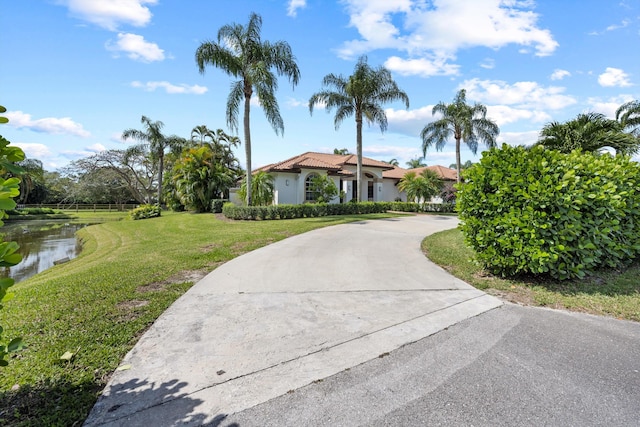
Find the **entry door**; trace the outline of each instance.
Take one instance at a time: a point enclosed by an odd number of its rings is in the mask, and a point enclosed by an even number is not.
[[[372,181],[368,181],[368,201],[374,201],[374,182]]]

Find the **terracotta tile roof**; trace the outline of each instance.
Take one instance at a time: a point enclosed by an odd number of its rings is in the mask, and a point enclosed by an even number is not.
[[[354,155],[340,155],[325,153],[307,152],[281,162],[261,167],[257,170],[263,170],[269,172],[284,172],[286,171],[295,172],[302,168],[315,169],[324,169],[345,175],[352,175],[352,173],[343,169],[343,165],[357,165],[357,157]],[[363,157],[363,166],[387,169],[391,169],[394,167],[387,163],[365,157]]]
[[[448,168],[439,165],[430,166],[410,169],[405,169],[397,166],[393,168],[395,169],[384,171],[383,175],[384,178],[397,179],[402,179],[407,172],[412,171],[418,175],[422,173],[425,169],[430,169],[437,173],[443,180],[456,181],[457,174],[456,170]]]

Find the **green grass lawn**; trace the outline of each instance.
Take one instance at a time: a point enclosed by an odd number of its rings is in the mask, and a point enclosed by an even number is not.
[[[619,271],[612,270],[602,271],[581,280],[559,281],[529,277],[510,279],[499,278],[485,272],[473,260],[473,251],[465,245],[461,231],[456,228],[431,235],[424,239],[422,246],[428,257],[455,276],[488,293],[510,301],[527,305],[542,306],[614,317],[634,321],[640,321],[640,265],[636,264]]]
[[[121,220],[124,214],[112,213],[106,218],[115,220],[82,229],[78,234],[84,245],[82,253],[76,260],[52,268],[12,287],[16,296],[0,312],[0,323],[5,329],[5,338],[21,336],[29,347],[10,359],[9,366],[0,370],[0,425],[81,425],[111,373],[145,330],[168,306],[193,285],[194,281],[223,263],[241,254],[293,235],[326,226],[359,220],[394,216],[382,214],[315,218],[275,221],[228,221],[217,219],[213,214],[165,213],[162,217],[139,221]],[[106,215],[81,212],[79,216],[86,221]],[[67,351],[74,355],[70,360],[60,360]],[[174,347],[181,343],[166,343]]]

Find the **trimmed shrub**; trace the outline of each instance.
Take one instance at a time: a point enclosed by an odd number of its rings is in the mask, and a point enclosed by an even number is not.
[[[145,204],[134,209],[130,212],[130,216],[133,220],[148,219],[146,218],[161,217],[161,210],[160,206],[156,204],[155,205]]]
[[[266,206],[237,206],[232,203],[225,203],[221,212],[228,218],[237,220],[272,219],[288,219],[308,217],[317,217],[331,215],[341,215],[375,213],[381,213],[391,210],[392,203],[386,202],[365,202],[361,203],[330,204],[318,203],[312,203],[296,205],[290,205],[286,204]]]
[[[466,243],[475,250],[477,259],[488,271],[504,276],[520,274],[545,274],[557,279],[581,278],[587,273],[602,267],[617,267],[640,255],[640,164],[621,156],[584,154],[578,151],[568,154],[537,147],[528,150],[522,147],[511,147],[504,144],[501,149],[494,148],[484,153],[480,163],[464,172],[465,183],[459,187],[457,208]]]

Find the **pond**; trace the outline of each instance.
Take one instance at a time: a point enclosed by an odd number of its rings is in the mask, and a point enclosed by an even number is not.
[[[5,225],[0,229],[0,233],[4,235],[4,241],[15,241],[20,245],[19,253],[23,255],[23,260],[15,266],[8,268],[0,269],[0,277],[12,277],[16,283],[26,279],[53,266],[56,261],[74,259],[80,252],[81,246],[75,235],[78,230],[91,224],[83,223],[71,223],[66,220],[31,220],[27,221],[5,221]]]

